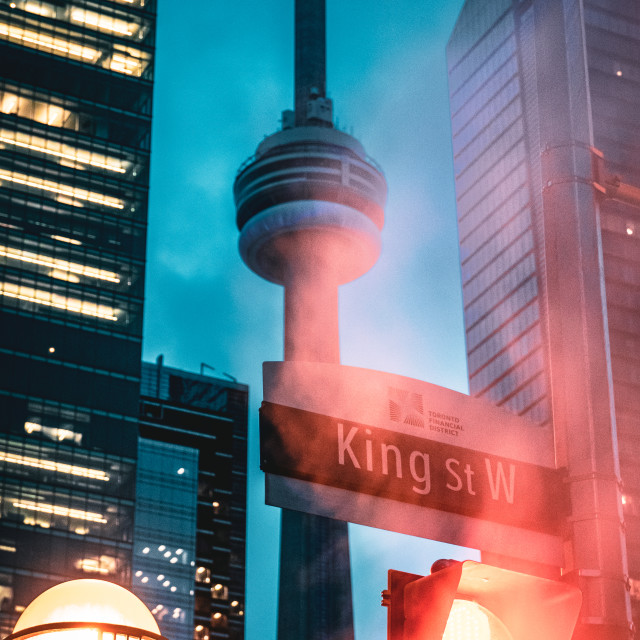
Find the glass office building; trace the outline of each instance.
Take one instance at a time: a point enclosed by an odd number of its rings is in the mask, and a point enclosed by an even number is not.
[[[640,209],[602,195],[603,173],[617,175],[624,184],[640,186],[640,4],[634,0],[466,0],[447,48],[467,352],[471,392],[543,424],[552,419],[556,428],[597,444],[572,461],[568,451],[580,448],[576,441],[558,449],[559,465],[570,468],[570,483],[590,497],[592,516],[598,520],[601,533],[597,541],[585,535],[580,550],[579,517],[572,514],[574,549],[592,569],[591,580],[601,580],[606,594],[626,576],[613,576],[613,566],[624,566],[624,550],[607,568],[602,546],[626,534],[626,552],[636,628],[640,623],[640,476],[637,472],[640,440]],[[605,514],[594,490],[595,482],[609,483],[607,493],[620,492],[618,506]],[[608,464],[587,468],[585,460],[608,454]],[[587,572],[581,578],[586,600],[591,594]],[[615,624],[605,616],[592,625]]]
[[[198,466],[199,450],[192,448],[144,438],[140,438],[138,444],[134,541],[134,552],[132,566],[134,588],[137,594],[150,608],[161,627],[162,634],[170,640],[193,640],[195,553],[197,510]]]
[[[41,591],[60,580],[81,577],[101,577],[130,586],[140,365],[155,14],[155,0],[0,0],[0,420],[0,632],[8,634],[21,610]]]
[[[221,379],[165,367],[160,356],[155,364],[143,363],[140,417],[140,443],[136,503],[133,588],[154,614],[163,633],[172,640],[242,640],[244,636],[248,387],[231,379]]]

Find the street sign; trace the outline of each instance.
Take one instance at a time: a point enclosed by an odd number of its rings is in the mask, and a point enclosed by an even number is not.
[[[554,463],[553,435],[549,427],[536,425],[476,398],[421,381],[387,373],[331,364],[288,361],[264,363],[264,401],[261,411],[261,466],[265,472],[268,504],[400,532],[561,567],[562,551],[559,527],[565,513],[563,483]]]

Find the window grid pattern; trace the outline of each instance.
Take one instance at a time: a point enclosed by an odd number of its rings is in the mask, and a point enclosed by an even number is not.
[[[466,332],[471,391],[518,413],[525,413],[536,421],[545,422],[549,417],[544,378],[543,341],[540,329],[539,296],[528,167],[528,148],[525,142],[525,123],[514,14],[506,11],[511,3],[489,9],[481,3],[467,2],[448,46],[453,141]],[[466,35],[462,36],[462,23],[467,24]],[[490,14],[495,21],[488,24]]]
[[[142,376],[141,431],[144,438],[193,448],[199,452],[196,520],[195,525],[195,573],[192,577],[195,601],[192,633],[194,640],[211,640],[215,638],[243,639],[244,633],[244,600],[245,586],[247,407],[247,387],[237,382],[184,372],[164,366],[160,358],[155,365],[143,363]]]
[[[533,250],[533,236],[529,229],[499,253],[486,265],[474,272],[470,272],[473,278],[463,280],[463,290],[465,306],[478,299],[492,286],[508,274],[509,270],[514,269],[521,261],[523,257]],[[468,325],[471,326],[473,323],[470,318]],[[479,304],[474,307],[479,310]],[[478,316],[478,310],[474,314]]]
[[[528,209],[524,209],[517,215],[506,223],[500,230],[500,238],[504,238],[504,242],[498,242],[496,235],[492,235],[471,255],[463,261],[463,272],[465,275],[465,283],[475,277],[493,261],[505,248],[505,244],[508,246],[529,231],[530,225],[529,213]]]
[[[469,325],[473,324],[486,314],[487,310],[492,308],[502,300],[510,293],[514,291],[524,282],[535,275],[535,260],[533,254],[525,254],[521,260],[488,290],[465,308],[465,314],[469,319]]]
[[[479,344],[472,350],[468,352],[469,371],[474,372],[479,369],[492,359],[502,352],[514,341],[525,332],[530,330],[539,321],[537,305],[531,304],[524,308],[521,312],[512,318],[501,327],[500,333],[492,335]]]
[[[173,640],[191,640],[193,630],[195,557],[196,503],[198,480],[198,451],[194,449],[140,438],[138,448],[133,567],[133,588],[151,610],[164,636]]]
[[[155,0],[91,0],[0,0],[0,415],[4,421],[0,440],[1,494],[0,543],[0,587],[7,590],[0,613],[0,629],[11,629],[21,608],[47,587],[73,577],[102,577],[123,585],[131,585],[131,551],[133,542],[136,446],[151,121]]]
[[[136,77],[144,76],[150,64],[151,54],[148,40],[152,33],[150,20],[137,8],[128,9],[115,3],[102,3],[98,11],[95,4],[78,0],[66,3],[51,3],[34,0],[3,0],[0,4],[0,39],[23,47],[84,64],[94,65],[115,73]]]

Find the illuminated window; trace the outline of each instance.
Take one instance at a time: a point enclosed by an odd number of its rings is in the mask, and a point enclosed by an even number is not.
[[[27,47],[45,51],[55,54],[86,62],[95,63],[102,53],[97,49],[76,43],[60,37],[52,36],[48,34],[0,22],[0,37],[23,45]]]
[[[136,76],[141,76],[150,61],[152,55],[138,49],[117,44],[104,43],[91,46],[78,43],[83,34],[76,33],[70,38],[67,33],[51,34],[40,31],[34,22],[32,27],[19,26],[0,21],[0,38],[14,42],[27,47],[91,64],[97,64],[116,72]],[[143,35],[138,24],[121,19],[113,18],[79,8],[74,8],[70,17],[71,22],[103,32],[125,36]]]
[[[0,282],[0,295],[25,302],[35,304],[110,321],[117,321],[119,310],[109,306],[97,304],[89,301],[64,296],[47,291],[6,282]]]
[[[0,462],[5,462],[18,465],[52,471],[59,473],[77,476],[105,481],[109,481],[109,476],[101,470],[84,467],[33,457],[21,455],[0,450]]]
[[[214,612],[211,616],[211,629],[217,630],[226,629],[228,626],[228,619],[226,615],[218,611],[219,612]]]
[[[206,584],[210,583],[211,579],[211,570],[203,566],[199,566],[196,571],[195,579],[197,583],[202,583]]]
[[[109,61],[109,68],[114,71],[128,75],[137,77],[141,75],[146,67],[150,59],[150,54],[131,47],[127,47],[120,45],[114,45],[114,52]]]
[[[28,175],[13,171],[0,170],[0,183],[6,181],[24,188],[28,190],[37,190],[55,194],[57,200],[64,203],[79,207],[83,207],[86,202],[120,210],[124,209],[124,202],[120,199],[83,189]]]
[[[111,556],[103,555],[99,556],[93,556],[80,559],[75,562],[74,566],[85,573],[94,574],[107,575],[116,574],[116,558]]]
[[[23,4],[21,8],[27,12],[46,17],[55,17],[56,14],[56,10],[54,6],[48,3],[30,0]]]
[[[211,589],[211,596],[213,599],[224,600],[228,599],[228,587],[220,583],[216,583]]]
[[[0,94],[0,112],[7,114],[12,114],[50,126],[69,128],[75,130],[78,120],[71,111],[64,109],[57,105],[45,101],[28,98],[6,91]]]
[[[124,36],[134,36],[137,32],[139,28],[138,24],[121,19],[76,7],[72,7],[70,11],[70,18],[72,22],[104,32],[113,33]]]
[[[50,237],[55,240],[69,244],[72,244],[78,246],[82,245],[82,242],[78,240],[62,236],[56,235],[51,235]]]
[[[101,513],[87,511],[41,502],[22,500],[16,500],[12,502],[12,506],[16,508],[32,512],[62,516],[103,524],[107,522],[106,518]],[[24,523],[29,523],[26,518]]]
[[[87,277],[119,284],[120,278],[116,273],[106,270],[100,269],[47,256],[0,245],[0,256],[17,261],[53,269],[50,275],[62,279],[60,274],[75,274]],[[79,280],[71,280],[76,282]]]
[[[69,164],[82,167],[85,165],[118,173],[124,173],[131,163],[116,158],[80,149],[52,140],[26,134],[16,131],[4,129],[0,129],[0,142],[16,148],[34,151],[57,158],[63,164]]]
[[[41,433],[53,440],[61,442],[71,440],[76,444],[80,445],[82,441],[82,434],[68,429],[62,428],[44,426],[38,423],[27,421],[24,425],[24,429],[28,434],[37,433]]]
[[[209,629],[200,624],[199,624],[194,628],[194,632],[193,639],[196,640],[209,640]]]

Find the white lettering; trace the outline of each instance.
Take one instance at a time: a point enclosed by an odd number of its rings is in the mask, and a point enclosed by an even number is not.
[[[465,467],[464,472],[466,476],[467,480],[467,490],[470,495],[477,495],[473,489],[472,481],[472,477],[475,472],[471,468],[471,467],[468,463]]]
[[[383,474],[388,475],[389,474],[388,465],[388,452],[393,451],[395,460],[396,476],[398,478],[403,478],[402,473],[401,456],[400,451],[397,447],[393,445],[389,445],[382,443],[381,446],[382,472]]]
[[[485,462],[492,496],[493,500],[499,500],[500,496],[500,488],[501,484],[508,504],[513,504],[514,496],[515,474],[515,465],[509,462],[509,481],[507,485],[506,475],[501,461],[497,461],[495,476],[492,468],[490,459],[485,458]]]
[[[344,437],[344,427],[343,423],[338,423],[338,450],[339,464],[344,465],[345,463],[345,452],[348,454],[354,467],[360,469],[361,467],[350,446],[351,442],[358,431],[358,427],[352,427],[346,439]]]
[[[448,458],[445,463],[447,471],[455,478],[455,486],[448,483],[446,485],[447,488],[456,492],[461,490],[463,485],[461,477],[456,473],[452,467],[453,463],[454,464],[459,467],[459,461],[453,458]]]
[[[417,451],[413,451],[410,456],[410,469],[413,479],[417,482],[425,484],[422,487],[414,486],[413,491],[419,494],[424,495],[428,494],[431,488],[429,460],[429,455]],[[416,459],[422,459],[422,472],[419,476],[416,467]]]
[[[372,440],[366,440],[365,445],[366,449],[366,453],[367,471],[373,471],[372,448]],[[367,435],[371,435],[371,432],[368,428],[366,431]]]

